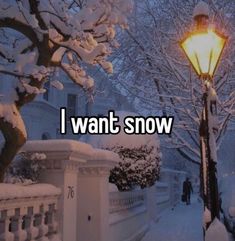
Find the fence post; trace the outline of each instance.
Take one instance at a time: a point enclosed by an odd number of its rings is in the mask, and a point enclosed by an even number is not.
[[[179,171],[170,169],[163,169],[162,172],[162,179],[164,182],[168,182],[170,184],[169,189],[171,206],[176,204],[180,201],[182,192],[183,181],[184,181],[187,174],[187,173],[183,171]],[[177,199],[175,199],[175,194],[177,197]]]
[[[40,174],[39,181],[43,183],[53,184],[55,186],[61,189],[62,193],[61,197],[58,204],[58,209],[59,231],[62,237],[62,241],[78,241],[77,236],[78,223],[77,212],[78,204],[80,200],[77,192],[78,178],[78,168],[80,163],[84,163],[88,159],[89,159],[94,149],[90,145],[83,143],[75,141],[69,140],[48,140],[44,141],[28,141],[23,150],[29,153],[44,153],[46,156],[46,160],[42,161],[44,165],[45,169],[42,170]]]
[[[147,209],[148,217],[149,222],[154,221],[158,220],[157,219],[156,210],[156,198],[158,198],[156,194],[156,184],[146,189],[146,205]]]
[[[114,153],[109,152],[100,150],[96,150],[92,159],[80,165],[79,169],[78,182],[78,192],[79,200],[77,213],[78,217],[78,241],[111,241],[109,234],[109,181],[110,169],[114,167],[117,162],[118,158]]]

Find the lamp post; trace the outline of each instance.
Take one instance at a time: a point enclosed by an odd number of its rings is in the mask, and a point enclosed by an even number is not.
[[[204,90],[203,101],[204,108],[203,108],[199,131],[200,135],[201,159],[201,167],[203,188],[204,206],[210,211],[211,217],[210,221],[207,226],[217,217],[219,219],[219,214],[220,210],[219,203],[217,177],[217,172],[216,165],[217,161],[216,144],[216,126],[215,122],[216,118],[216,100],[217,98],[216,93],[213,87],[213,77],[227,40],[227,38],[217,31],[209,26],[209,6],[204,2],[199,2],[194,11],[194,15],[195,27],[194,31],[187,35],[180,43],[181,46],[196,73],[202,81]]]

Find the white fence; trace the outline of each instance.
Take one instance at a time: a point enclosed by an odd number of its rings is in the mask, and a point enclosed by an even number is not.
[[[109,211],[111,214],[114,213],[129,209],[130,209],[143,205],[145,200],[145,196],[143,190],[133,190],[135,191],[125,192],[112,192],[112,190],[109,194],[109,202],[110,206],[109,207]]]
[[[0,241],[16,241],[41,240],[45,241],[48,240],[59,241],[58,233],[57,212],[57,206],[60,193],[60,190],[50,185],[44,184],[34,185],[27,187],[22,187],[17,185],[5,184],[0,184]]]
[[[177,171],[169,169],[162,169],[161,172],[161,181],[169,184],[169,185],[170,205],[174,206],[178,203],[181,198],[183,185],[183,181],[184,181],[186,177],[186,173],[181,171]]]
[[[148,229],[148,224],[146,203],[146,196],[144,190],[135,190],[137,191],[125,192],[109,192],[109,205],[110,203],[109,209],[110,217],[109,215],[110,234],[111,240],[115,241],[136,240],[140,240]]]
[[[160,176],[160,180],[152,187],[147,190],[147,203],[149,215],[149,219],[155,221],[156,223],[160,217],[162,212],[166,209],[171,207],[172,208],[177,204],[180,202],[182,191],[183,181],[185,180],[186,174],[185,172],[178,171],[167,169],[162,169],[161,172]]]
[[[161,214],[159,213],[164,210],[170,206],[171,205],[170,194],[170,184],[166,182],[160,182],[160,181],[156,183],[155,188],[156,211],[157,214]]]
[[[110,228],[110,234],[111,240],[118,241],[123,241],[140,240],[144,235],[148,229],[149,225],[151,221],[158,221],[161,215],[162,211],[168,208],[173,207],[180,201],[182,190],[182,185],[186,175],[184,172],[176,171],[168,169],[162,169],[160,179],[153,187],[142,190],[137,190],[129,192],[117,192],[111,191],[109,195]]]
[[[47,184],[32,185],[31,190],[25,191],[19,196],[13,190],[9,189],[9,194],[13,196],[1,195],[1,190],[4,184],[0,184],[0,241],[32,241],[37,240],[44,241],[51,240],[56,241],[60,240],[65,241],[137,241],[142,239],[148,228],[151,221],[157,221],[162,210],[175,205],[180,200],[182,181],[185,177],[185,173],[164,169],[163,168],[160,180],[152,187],[147,189],[128,192],[109,191],[109,185],[108,181],[110,170],[119,160],[118,156],[111,152],[95,149],[84,143],[66,140],[57,140],[53,141],[34,141],[30,142],[26,145],[24,150],[33,153],[37,152],[46,154],[47,158],[44,162],[46,168],[42,171],[39,182]],[[53,184],[48,186],[43,188],[43,185]],[[61,196],[59,192],[58,187],[61,191]],[[39,188],[42,192],[38,192]]]

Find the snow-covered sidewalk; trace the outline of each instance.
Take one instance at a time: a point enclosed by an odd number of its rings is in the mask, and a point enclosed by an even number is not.
[[[182,203],[178,204],[173,210],[168,210],[162,213],[160,218],[158,222],[152,224],[149,232],[145,236],[142,241],[203,241],[202,217],[203,208],[203,204],[198,202],[197,198],[193,198],[191,205],[187,206]]]

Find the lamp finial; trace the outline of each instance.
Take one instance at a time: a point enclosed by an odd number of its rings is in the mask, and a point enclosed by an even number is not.
[[[195,7],[193,13],[193,18],[196,19],[201,16],[203,16],[209,18],[210,12],[209,6],[206,2],[202,1],[199,1]]]

